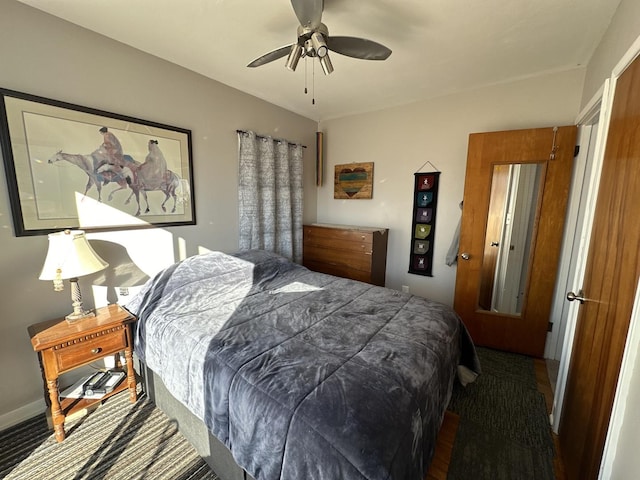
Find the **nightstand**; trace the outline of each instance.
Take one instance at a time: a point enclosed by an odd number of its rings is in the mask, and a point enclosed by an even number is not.
[[[40,363],[51,413],[56,438],[59,443],[65,439],[64,425],[65,417],[103,401],[107,398],[128,388],[131,402],[135,402],[137,398],[135,372],[133,367],[132,326],[137,318],[118,305],[111,305],[97,309],[95,317],[89,317],[70,323],[64,317],[31,325],[28,330],[34,350],[38,353]],[[111,392],[98,399],[76,398],[59,398],[58,379],[60,374],[122,351],[125,352],[127,368],[127,382],[123,381]]]

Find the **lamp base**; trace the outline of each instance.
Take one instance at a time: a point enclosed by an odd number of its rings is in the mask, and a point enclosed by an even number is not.
[[[71,295],[73,303],[73,312],[69,314],[65,318],[69,324],[83,319],[85,318],[95,317],[95,313],[91,310],[85,311],[82,305],[82,297],[77,278],[70,278],[71,290]]]
[[[80,313],[78,313],[74,312],[67,315],[65,318],[68,323],[74,323],[85,318],[95,317],[96,316],[94,311],[84,311]]]

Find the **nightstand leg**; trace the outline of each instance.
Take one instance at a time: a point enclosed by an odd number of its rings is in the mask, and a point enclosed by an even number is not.
[[[125,355],[127,367],[127,377],[130,399],[131,403],[135,403],[137,399],[137,392],[136,385],[135,372],[133,364],[133,357],[131,348],[127,348],[125,351]]]
[[[54,428],[54,431],[57,442],[61,442],[65,439],[64,424],[65,417],[62,411],[59,399],[58,383],[57,378],[52,380],[47,379],[47,385],[51,407],[52,420]]]

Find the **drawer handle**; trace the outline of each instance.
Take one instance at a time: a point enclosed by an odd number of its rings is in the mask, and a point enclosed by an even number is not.
[[[102,348],[98,348],[100,347],[96,348],[93,348],[91,351],[91,353],[95,355],[96,354],[100,353],[102,350]]]

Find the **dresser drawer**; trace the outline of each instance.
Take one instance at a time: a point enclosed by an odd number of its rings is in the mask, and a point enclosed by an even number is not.
[[[320,262],[332,265],[339,265],[348,267],[354,269],[369,272],[371,271],[371,253],[332,250],[312,245],[305,245],[304,254],[303,258],[305,262],[310,261]]]
[[[353,252],[357,254],[362,253],[370,254],[373,250],[372,242],[367,242],[346,240],[339,238],[331,238],[319,236],[315,236],[309,239],[305,238],[304,243],[305,247],[310,246],[335,250]]]
[[[62,372],[104,357],[106,355],[118,352],[123,350],[127,347],[126,330],[126,326],[118,327],[107,333],[99,334],[83,340],[78,340],[74,343],[57,347],[56,355],[58,371]]]
[[[304,231],[305,241],[327,245],[337,241],[346,242],[353,242],[360,244],[372,245],[373,241],[373,233],[370,231],[348,230],[322,227],[304,227]]]
[[[322,262],[311,261],[305,260],[305,266],[311,270],[318,272],[359,281],[367,283],[371,283],[371,271],[363,271],[354,269],[344,265],[334,265]]]

